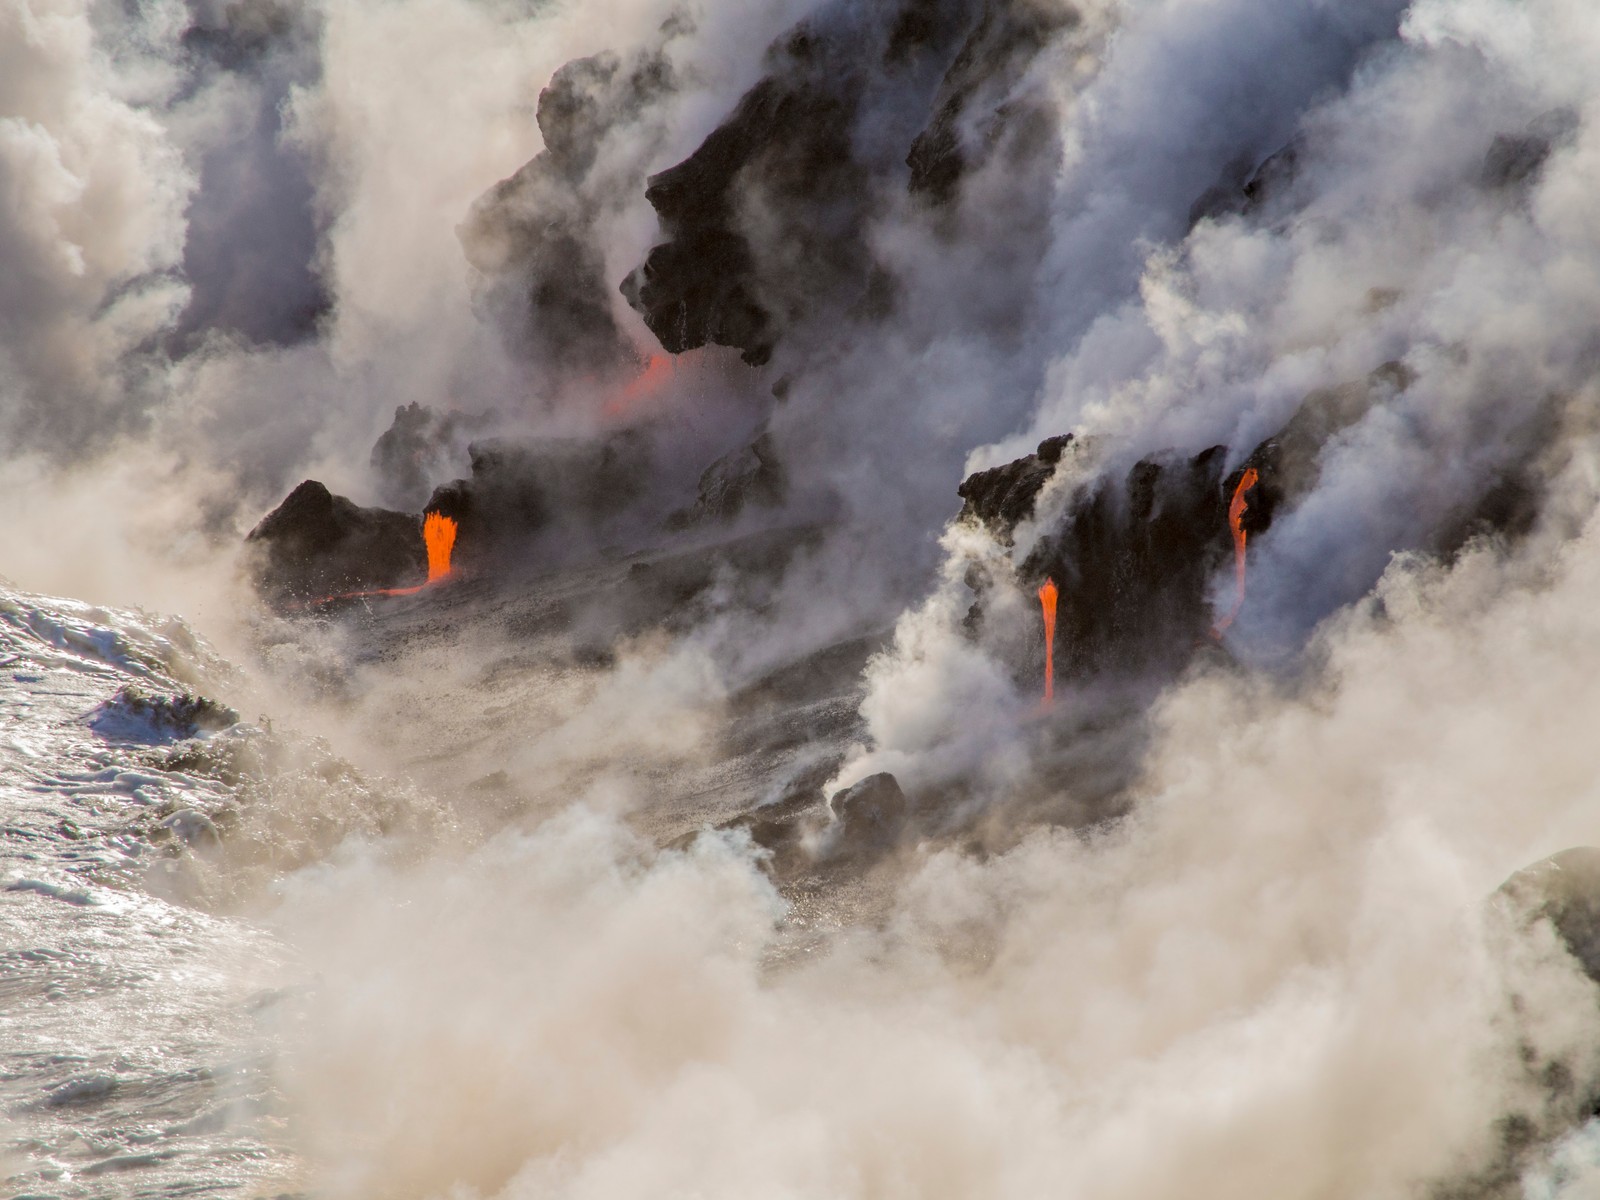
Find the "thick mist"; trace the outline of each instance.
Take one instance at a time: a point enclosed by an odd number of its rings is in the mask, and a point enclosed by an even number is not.
[[[1564,0],[1042,0],[864,6],[840,0],[141,4],[0,0],[0,482],[0,573],[28,588],[180,613],[240,666],[228,700],[397,784],[383,821],[319,814],[309,768],[247,856],[216,855],[194,900],[271,933],[292,977],[270,1068],[299,1187],[314,1196],[853,1197],[1589,1195],[1600,1170],[1588,1101],[1600,1087],[1597,991],[1553,929],[1495,890],[1519,867],[1600,837],[1591,728],[1600,710],[1599,184],[1597,14]],[[1055,705],[1041,707],[1032,555],[1098,486],[1117,487],[1142,460],[1221,448],[1230,471],[1282,432],[1312,395],[1362,395],[1250,553],[1240,618],[1168,675],[1057,677]],[[364,504],[419,505],[486,441],[646,449],[636,505],[602,519],[571,509],[452,591],[326,613],[273,612],[248,585],[242,537],[304,477]],[[827,76],[838,53],[850,194],[808,192],[806,172],[735,173],[726,217],[776,336],[756,354],[729,340],[668,359],[629,278],[671,236],[649,182],[696,153],[765,78]],[[789,887],[770,847],[718,808],[755,777],[763,810],[812,769],[825,793],[892,771],[921,821],[857,872]],[[600,349],[578,353],[536,320],[523,237],[548,225],[573,238],[572,277],[599,279]],[[1009,535],[958,515],[962,477],[1070,432],[1079,440]],[[779,677],[844,645],[878,648],[821,718],[748,732]],[[686,523],[706,468],[759,444],[783,465],[781,498],[714,522]],[[540,90],[582,58],[570,104],[597,116],[579,170],[557,178],[539,125]],[[891,58],[902,6],[929,29],[969,21],[920,67]],[[965,155],[948,186],[901,150],[929,128]],[[818,726],[844,738],[767,761]],[[828,828],[806,828],[800,850],[826,865]],[[994,43],[1009,47],[989,75],[962,75]],[[1219,569],[1209,598],[1225,612],[1235,575]]]

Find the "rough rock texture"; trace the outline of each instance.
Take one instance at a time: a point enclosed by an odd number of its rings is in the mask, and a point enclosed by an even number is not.
[[[1059,587],[1056,660],[1058,672],[1072,675],[1176,669],[1208,640],[1215,617],[1210,599],[1214,581],[1236,553],[1228,516],[1230,501],[1247,469],[1258,473],[1240,524],[1252,543],[1270,529],[1276,516],[1310,492],[1319,480],[1323,450],[1337,434],[1362,418],[1375,403],[1404,391],[1412,377],[1401,364],[1379,367],[1366,380],[1310,394],[1276,436],[1261,443],[1229,471],[1227,447],[1213,446],[1193,455],[1164,454],[1144,458],[1121,476],[1100,475],[1079,485],[1019,566],[1020,582],[1031,589],[1051,577]],[[1010,544],[1019,524],[1035,517],[1036,500],[1064,458],[1082,445],[1065,436],[1046,440],[1035,454],[969,477],[960,487],[964,518],[982,522],[1001,544]],[[1433,549],[1445,554],[1487,523],[1504,530],[1526,518],[1527,505],[1515,503],[1510,483],[1497,490],[1486,485],[1484,503],[1441,534]],[[975,635],[982,635],[985,594],[994,582],[977,570],[968,577],[978,596],[966,626]]]
[[[426,511],[437,511],[458,521],[457,562],[468,564],[525,541],[531,535],[554,524],[594,522],[619,513],[637,498],[651,476],[650,442],[637,432],[623,431],[601,442],[547,440],[533,443],[494,438],[469,446],[470,476],[439,486],[428,500]]]
[[[905,827],[910,809],[909,802],[893,774],[880,773],[868,777],[830,797],[829,805],[838,823],[834,851],[839,854],[867,850],[881,850],[893,845]]]
[[[728,119],[685,161],[651,178],[646,193],[668,237],[623,284],[623,293],[667,351],[676,354],[711,343],[738,348],[748,363],[765,362],[777,336],[779,295],[798,282],[804,289],[826,289],[831,274],[852,272],[860,260],[858,241],[867,179],[851,153],[851,129],[861,90],[847,46],[801,29],[769,53],[770,74],[745,95]],[[759,207],[777,237],[810,249],[809,280],[767,278],[745,226],[745,207]]]
[[[370,457],[371,466],[383,482],[386,500],[406,508],[421,505],[428,495],[432,480],[443,474],[458,438],[464,438],[475,421],[459,413],[439,414],[429,407],[415,402],[396,408],[393,423],[376,441]]]
[[[1025,152],[1040,152],[1048,142],[1052,127],[1047,104],[1014,97],[1013,92],[1050,37],[1077,24],[1080,18],[1070,7],[1036,0],[988,0],[941,84],[932,120],[911,146],[905,160],[911,172],[909,188],[937,205],[953,199],[962,179],[1010,139]]]
[[[787,493],[787,477],[770,434],[764,431],[751,443],[728,453],[708,467],[699,480],[696,501],[690,508],[673,515],[669,524],[679,528],[714,521],[730,521],[750,506],[771,507],[780,504]]]
[[[1515,873],[1500,888],[1499,893],[1530,919],[1548,918],[1567,947],[1592,979],[1600,983],[1600,847],[1575,847],[1560,852]]]
[[[833,309],[871,318],[892,305],[893,286],[871,254],[866,225],[888,189],[906,187],[940,205],[955,195],[962,180],[1003,146],[1019,156],[1041,156],[1053,146],[1051,110],[1014,94],[1028,66],[1055,33],[1077,23],[1071,8],[1044,0],[907,0],[897,6],[856,5],[838,0],[819,9],[768,50],[765,75],[689,158],[652,178],[646,193],[667,236],[623,284],[624,294],[665,348],[675,353],[712,343],[738,348],[749,363],[763,363],[789,328]]]
[[[961,518],[981,521],[1008,542],[1017,524],[1033,516],[1037,495],[1054,474],[1061,457],[1074,440],[1072,433],[1045,439],[1034,454],[1001,466],[975,473],[964,480],[957,490],[964,502]]]
[[[258,588],[271,599],[306,601],[343,592],[410,585],[422,581],[426,573],[426,553],[419,516],[377,508],[364,508],[331,493],[320,481],[308,480],[299,485],[247,535],[247,542],[258,551],[252,562]]]
[[[569,62],[540,94],[536,117],[546,148],[511,177],[496,185],[477,201],[458,233],[470,263],[484,276],[476,302],[496,322],[515,352],[548,368],[578,372],[605,371],[631,362],[632,353],[611,312],[612,285],[606,276],[597,219],[611,205],[622,203],[638,177],[616,178],[597,167],[597,153],[609,131],[630,121],[671,87],[671,72],[663,55],[650,53],[627,63],[611,53]]]
[[[1213,447],[1191,457],[1170,455],[1144,459],[1115,484],[1086,490],[1072,506],[1070,519],[1044,538],[1023,565],[1028,580],[1054,579],[1059,587],[1057,669],[1082,674],[1114,667],[1131,670],[1170,665],[1184,658],[1207,637],[1212,618],[1207,599],[1212,578],[1232,553],[1233,541],[1228,522],[1228,504],[1236,478],[1225,474],[1226,448]]]

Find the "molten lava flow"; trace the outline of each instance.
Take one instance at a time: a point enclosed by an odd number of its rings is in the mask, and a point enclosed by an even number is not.
[[[385,596],[405,596],[419,593],[425,588],[445,580],[451,575],[451,558],[458,527],[454,519],[437,512],[429,512],[425,515],[423,530],[428,562],[428,579],[422,584],[405,588],[379,589],[337,594],[321,597],[310,602],[306,607],[315,608],[332,601]]]
[[[676,370],[676,357],[670,354],[651,355],[642,372],[630,383],[606,403],[603,410],[605,415],[612,418],[627,416],[650,399],[674,378]]]
[[[436,512],[428,512],[425,517],[423,531],[428,560],[428,584],[437,583],[451,573],[451,556],[458,528],[456,520]]]
[[[1053,700],[1053,648],[1055,636],[1058,590],[1053,580],[1048,578],[1037,592],[1042,606],[1045,637],[1045,683],[1044,700],[1047,705]]]
[[[1242,518],[1248,507],[1245,495],[1258,484],[1259,476],[1256,468],[1247,468],[1236,487],[1229,507],[1228,518],[1235,545],[1236,569],[1236,599],[1230,612],[1212,628],[1212,637],[1219,639],[1234,622],[1242,608],[1246,593],[1246,552],[1247,534],[1242,525]]]

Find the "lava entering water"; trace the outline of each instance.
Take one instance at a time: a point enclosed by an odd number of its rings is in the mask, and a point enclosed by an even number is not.
[[[309,607],[317,607],[333,601],[381,596],[403,596],[416,594],[425,588],[443,581],[451,575],[451,559],[458,528],[456,520],[437,512],[427,512],[423,525],[423,534],[428,560],[428,578],[424,583],[407,588],[379,589],[336,594],[318,598],[310,602]]]
[[[1256,468],[1247,468],[1241,477],[1230,503],[1228,517],[1235,545],[1236,573],[1236,598],[1231,611],[1212,628],[1212,638],[1219,638],[1234,622],[1242,608],[1246,593],[1246,550],[1247,534],[1242,525],[1242,518],[1248,507],[1246,493],[1252,490],[1260,480]]]
[[[1053,700],[1053,648],[1055,636],[1058,590],[1053,580],[1048,578],[1038,591],[1042,609],[1045,635],[1045,682],[1044,700],[1047,705]]]

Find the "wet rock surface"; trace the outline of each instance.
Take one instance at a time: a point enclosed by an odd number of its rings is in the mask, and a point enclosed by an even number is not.
[[[1171,453],[1145,457],[1121,474],[1092,469],[1096,450],[1066,435],[1049,439],[1032,455],[971,476],[960,485],[961,518],[981,524],[1002,545],[1011,546],[1024,523],[1040,519],[1039,502],[1063,463],[1091,456],[1064,502],[1054,503],[1016,567],[1016,584],[1034,590],[1048,577],[1059,587],[1056,661],[1058,673],[1076,677],[1153,672],[1167,676],[1212,642],[1217,577],[1234,561],[1235,543],[1229,520],[1229,506],[1247,472],[1254,471],[1255,483],[1245,490],[1240,526],[1251,547],[1319,485],[1329,448],[1377,406],[1393,403],[1413,382],[1411,371],[1398,362],[1384,364],[1362,380],[1308,394],[1281,429],[1239,459],[1219,444],[1190,455]],[[1528,436],[1522,463],[1482,477],[1468,502],[1440,519],[1415,548],[1447,559],[1479,537],[1517,538],[1529,532],[1538,517],[1538,493],[1532,468],[1539,446],[1537,433]],[[1001,583],[975,565],[967,579],[977,596],[966,625],[973,636],[985,637],[986,595]],[[1028,662],[1039,655],[1030,642]]]

